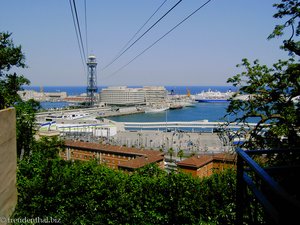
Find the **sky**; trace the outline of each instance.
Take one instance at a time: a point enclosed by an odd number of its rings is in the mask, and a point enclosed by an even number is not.
[[[259,59],[262,64],[271,65],[279,59],[287,59],[289,54],[279,49],[283,38],[267,40],[275,25],[280,23],[279,19],[274,19],[273,14],[277,11],[272,5],[280,0],[213,0],[204,7],[127,66],[115,73],[191,13],[203,4],[207,0],[184,0],[116,61],[105,69],[102,69],[116,57],[123,47],[161,4],[165,0],[86,0],[87,33],[85,29],[85,21],[84,0],[76,0],[77,9],[84,46],[86,48],[86,35],[88,44],[87,53],[97,56],[97,82],[98,86],[135,85],[175,85],[184,86],[225,85],[228,78],[242,71],[235,66],[244,58],[251,60]],[[85,86],[87,82],[86,69],[81,59],[71,12],[69,0],[1,0],[0,17],[0,32],[7,31],[11,32],[15,45],[21,45],[26,57],[28,68],[16,71],[29,79],[32,86]],[[168,0],[135,38],[139,37],[179,0]]]

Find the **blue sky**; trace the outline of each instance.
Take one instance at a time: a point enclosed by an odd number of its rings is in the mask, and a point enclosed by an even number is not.
[[[118,53],[125,44],[158,7],[164,0],[87,0],[88,52],[96,55],[98,63],[97,73],[98,79],[98,85],[226,85],[226,80],[240,71],[234,66],[241,62],[241,58],[259,59],[261,63],[270,65],[279,59],[284,59],[288,57],[287,53],[279,49],[282,39],[267,40],[275,25],[280,22],[272,17],[276,11],[272,6],[275,0],[213,0],[206,6],[149,50],[115,75],[111,75],[159,38],[189,14],[203,4],[204,0],[184,0],[154,28],[113,64],[106,69],[102,70]],[[53,0],[49,1],[33,0],[2,0],[0,11],[0,31],[8,31],[13,33],[14,43],[22,45],[26,57],[27,69],[18,71],[31,80],[32,85],[41,86],[65,86],[86,85],[86,75],[81,61],[70,8],[69,0]],[[76,0],[77,8],[81,25],[82,33],[85,44],[84,7],[83,0]],[[179,0],[168,0],[154,18],[148,23],[147,28]]]

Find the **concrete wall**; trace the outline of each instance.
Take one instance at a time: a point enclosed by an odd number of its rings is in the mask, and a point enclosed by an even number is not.
[[[11,108],[10,109],[0,110],[0,217],[1,218],[0,224],[6,224],[3,218],[7,218],[11,215],[14,210],[17,203],[17,198],[16,175],[17,162],[16,141],[16,122],[15,109]]]

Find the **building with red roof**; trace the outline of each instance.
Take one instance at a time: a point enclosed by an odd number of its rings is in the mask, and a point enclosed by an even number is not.
[[[184,172],[189,173],[196,177],[206,177],[212,175],[214,172],[221,171],[228,168],[234,168],[236,163],[236,158],[234,154],[223,153],[219,153],[217,154],[212,154],[196,155],[181,161],[177,163],[178,170]]]
[[[164,153],[154,150],[132,148],[121,146],[108,145],[95,143],[77,141],[65,140],[65,151],[60,153],[61,157],[67,160],[82,160],[87,161],[92,159],[97,160],[100,164],[104,164],[111,168],[116,169],[120,169],[129,171],[133,171],[137,169],[152,163],[156,163],[160,168],[164,169]]]

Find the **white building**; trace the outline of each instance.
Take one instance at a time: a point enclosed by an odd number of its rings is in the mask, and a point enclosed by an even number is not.
[[[59,131],[62,135],[63,134],[67,133],[76,135],[81,134],[89,134],[93,136],[100,137],[106,137],[108,138],[117,134],[117,132],[118,128],[116,124],[110,123],[104,123],[100,122],[97,120],[86,120],[58,119],[54,120],[56,121],[51,121],[40,124],[39,132]]]
[[[146,103],[158,103],[165,102],[167,97],[167,91],[164,87],[160,86],[144,86],[142,89],[143,93],[144,91]]]
[[[18,91],[18,93],[22,100],[26,101],[30,99],[33,99],[37,101],[61,101],[68,96],[66,92],[39,92],[32,90],[25,90],[23,91]]]
[[[151,87],[149,86],[141,88],[129,88],[126,86],[120,86],[118,87],[110,87],[102,89],[101,93],[100,94],[100,102],[110,105],[144,105],[148,103],[154,103],[161,102],[165,101],[167,96],[167,92],[165,88],[163,87]]]

